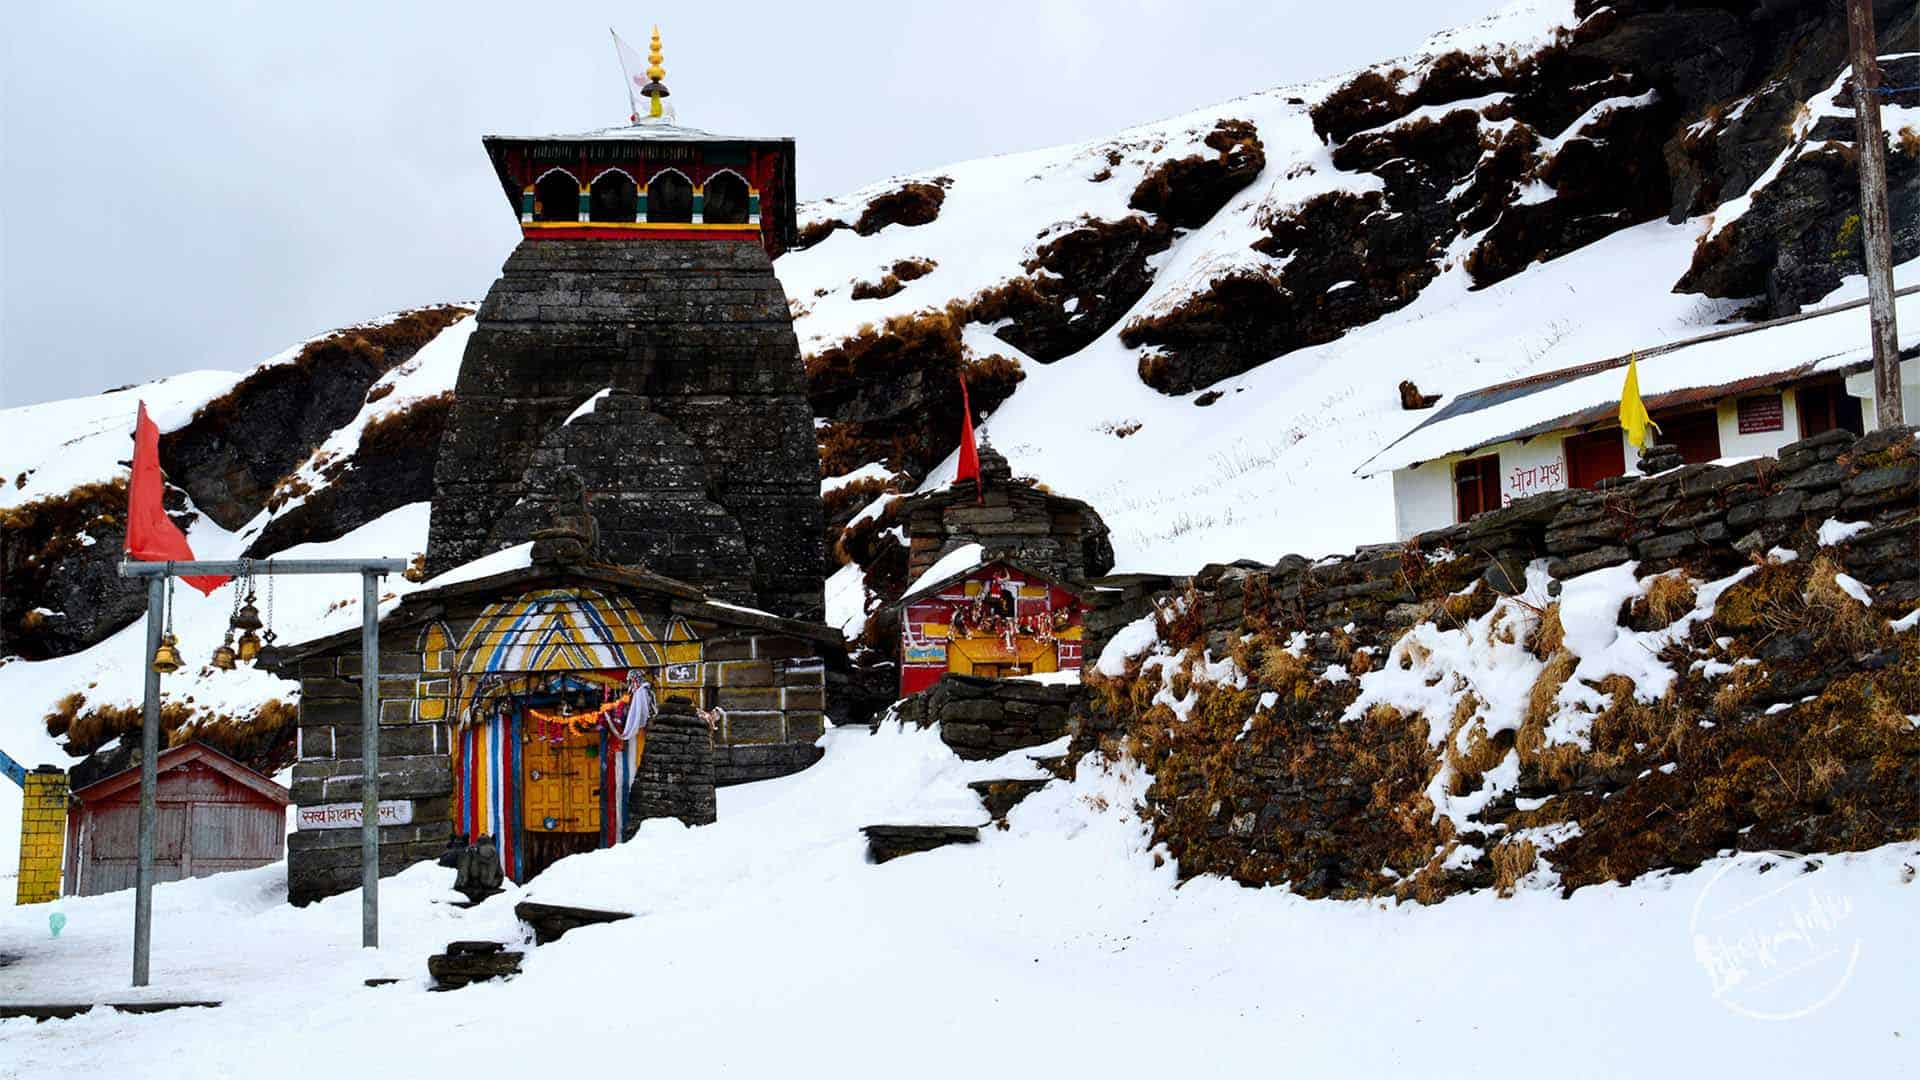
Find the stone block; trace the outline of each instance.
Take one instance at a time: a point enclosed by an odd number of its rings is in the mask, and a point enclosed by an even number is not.
[[[752,712],[744,711],[728,711],[724,731],[728,742],[734,744],[749,744],[781,742],[784,738],[784,715],[777,711]]]

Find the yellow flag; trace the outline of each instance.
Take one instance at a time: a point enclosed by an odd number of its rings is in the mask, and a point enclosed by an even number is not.
[[[1647,443],[1647,429],[1652,428],[1657,434],[1661,429],[1650,419],[1641,397],[1637,369],[1637,356],[1630,356],[1628,370],[1622,392],[1619,415],[1621,427],[1626,431],[1628,440],[1637,450],[1645,450]]]

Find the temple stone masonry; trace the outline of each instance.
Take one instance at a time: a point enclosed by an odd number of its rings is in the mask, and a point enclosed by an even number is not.
[[[483,303],[464,359],[437,465],[428,555],[430,574],[521,542],[545,519],[554,473],[571,467],[585,482],[608,562],[637,566],[702,587],[716,597],[799,618],[821,614],[821,532],[817,453],[798,346],[783,293],[763,244],[727,239],[559,239],[542,236],[521,241]]]

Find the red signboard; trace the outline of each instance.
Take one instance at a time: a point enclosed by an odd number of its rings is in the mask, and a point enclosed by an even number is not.
[[[1766,396],[1741,398],[1737,405],[1738,431],[1741,435],[1782,431],[1784,426],[1781,395],[1775,394]]]

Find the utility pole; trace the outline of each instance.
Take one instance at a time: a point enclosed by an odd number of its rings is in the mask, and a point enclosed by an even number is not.
[[[1898,338],[1894,306],[1890,218],[1887,189],[1886,142],[1881,122],[1880,80],[1872,0],[1847,0],[1847,17],[1852,61],[1861,201],[1862,238],[1870,304],[1870,323],[1878,426],[1885,428],[1904,424]]]

